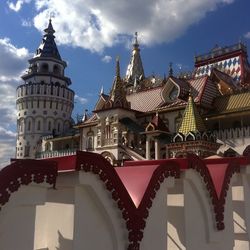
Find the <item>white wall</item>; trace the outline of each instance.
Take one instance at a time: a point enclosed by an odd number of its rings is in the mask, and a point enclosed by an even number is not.
[[[43,184],[34,184],[23,186],[16,192],[12,194],[8,203],[4,205],[0,213],[0,249],[9,250],[21,249],[30,250],[90,250],[94,249],[115,250],[126,250],[129,244],[126,223],[122,217],[122,213],[118,208],[116,202],[112,199],[111,194],[97,175],[81,171],[60,173],[57,180],[57,186],[55,190]],[[140,245],[140,250],[148,250],[152,249],[163,250],[169,249],[206,250],[249,250],[250,200],[250,166],[233,176],[227,196],[224,215],[225,219],[225,229],[221,231],[216,230],[213,208],[208,192],[199,174],[191,169],[181,174],[181,178],[175,180],[171,178],[165,179],[155,197],[147,219],[143,238]]]

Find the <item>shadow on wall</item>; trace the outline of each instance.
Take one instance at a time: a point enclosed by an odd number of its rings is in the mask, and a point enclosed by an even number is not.
[[[69,240],[69,239],[63,237],[63,236],[60,232],[59,230],[58,233],[58,240],[59,246],[55,248],[57,249],[55,250],[68,250],[73,249],[73,240]]]

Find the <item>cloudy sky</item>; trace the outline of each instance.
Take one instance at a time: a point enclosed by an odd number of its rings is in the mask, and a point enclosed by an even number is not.
[[[193,61],[195,55],[207,52],[217,44],[221,46],[231,45],[241,40],[250,48],[250,17],[249,13],[250,5],[250,0],[115,0],[73,0],[8,0],[0,2],[0,124],[0,166],[6,165],[10,157],[14,157],[16,128],[15,93],[16,86],[21,83],[20,76],[27,66],[27,60],[32,57],[41,40],[43,30],[47,25],[51,16],[56,35],[56,40],[62,57],[69,64],[66,73],[72,80],[72,87],[76,94],[73,118],[82,113],[85,108],[92,110],[100,90],[103,85],[105,92],[109,92],[114,74],[114,59],[118,54],[120,57],[122,74],[125,74],[126,68],[130,58],[131,42],[134,32],[138,31],[142,57],[146,75],[154,74],[162,76],[168,72],[169,62],[173,62],[175,75],[182,70],[190,72],[193,68]]]

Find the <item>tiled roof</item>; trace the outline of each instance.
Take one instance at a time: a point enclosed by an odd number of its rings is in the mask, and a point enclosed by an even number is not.
[[[161,107],[157,108],[157,110],[161,110],[170,108],[181,107],[186,105],[187,103],[187,102],[183,100],[178,99],[174,102],[170,103],[164,103]]]
[[[236,94],[234,95],[222,96],[215,99],[214,106],[217,112],[220,113],[228,113],[232,112],[241,111],[250,110],[250,92],[245,92],[243,93]]]
[[[54,39],[55,37],[53,34],[55,33],[50,18],[48,27],[44,30],[45,32],[44,38],[43,38],[42,42],[36,52],[35,58],[36,57],[51,57],[61,60],[61,57],[58,50]]]
[[[180,90],[180,92],[179,97],[183,97],[188,93],[190,88],[189,84],[186,80],[177,78],[175,77],[171,77],[171,79],[175,84],[179,86]]]
[[[186,108],[184,112],[182,121],[178,132],[186,135],[187,134],[192,131],[193,132],[201,132],[206,131],[206,129],[202,118],[198,111],[193,99],[191,95],[190,94]]]
[[[201,77],[200,77],[193,79],[188,80],[189,83],[191,87],[191,92],[195,102],[200,102],[201,100],[202,94],[207,80],[208,76],[203,76]]]
[[[214,74],[219,78],[224,81],[229,85],[230,85],[231,88],[235,89],[236,85],[236,84],[232,77],[231,77],[227,74],[215,68],[213,68],[211,74]]]
[[[161,94],[162,90],[162,87],[159,87],[155,88],[140,92],[127,95],[127,101],[131,103],[131,109],[143,112],[151,111],[156,109],[159,106],[164,103],[164,100]]]

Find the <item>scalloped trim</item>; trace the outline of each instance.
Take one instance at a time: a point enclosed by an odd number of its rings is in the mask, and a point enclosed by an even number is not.
[[[143,237],[143,232],[146,225],[146,220],[149,214],[148,210],[152,207],[152,202],[156,195],[156,193],[160,188],[161,183],[168,177],[180,178],[180,168],[178,162],[172,162],[167,165],[161,164],[154,172],[140,204],[138,208],[136,208],[133,202],[126,189],[121,181],[112,165],[102,157],[100,155],[89,152],[77,152],[77,157],[76,170],[82,170],[86,172],[91,172],[99,176],[101,180],[105,183],[107,190],[111,192],[113,200],[116,201],[118,208],[121,210],[123,219],[125,220],[128,233],[128,239],[129,243],[128,250],[139,250],[140,244]]]
[[[18,160],[4,168],[0,172],[0,210],[9,200],[11,194],[19,189],[21,185],[27,185],[33,182],[37,183],[37,184],[45,182],[49,184],[53,184],[53,188],[55,186],[57,175],[57,162],[48,161],[44,162],[45,161],[29,160]]]

